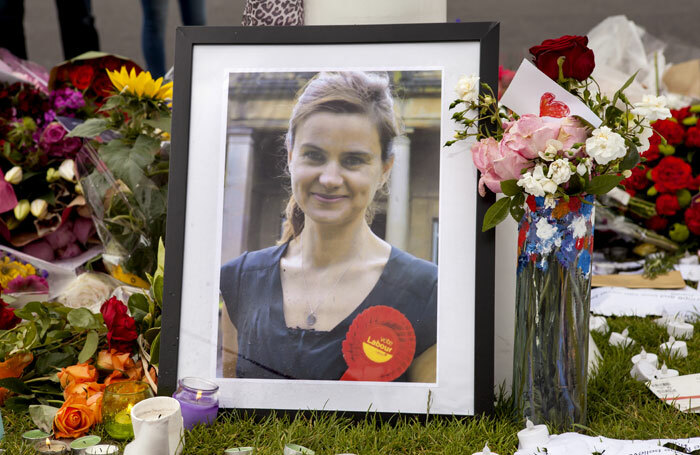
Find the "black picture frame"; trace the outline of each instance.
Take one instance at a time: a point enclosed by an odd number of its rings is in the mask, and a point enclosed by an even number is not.
[[[172,134],[168,204],[163,317],[162,322],[159,385],[159,395],[172,395],[177,386],[182,311],[184,252],[187,226],[186,222],[188,185],[198,184],[188,178],[192,92],[193,52],[196,46],[214,46],[237,45],[254,46],[277,45],[429,43],[445,43],[462,41],[479,43],[479,79],[491,87],[497,87],[498,73],[499,24],[494,22],[475,23],[415,24],[346,26],[274,27],[178,27],[176,43]],[[473,414],[491,413],[493,409],[494,395],[494,291],[495,237],[494,229],[484,233],[480,230],[484,214],[495,198],[491,195],[484,198],[476,197],[474,218],[475,229],[474,308],[474,343]]]

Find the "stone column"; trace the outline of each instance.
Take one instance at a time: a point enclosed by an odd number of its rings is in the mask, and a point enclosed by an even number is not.
[[[389,183],[389,192],[387,204],[386,241],[398,248],[407,250],[410,219],[410,139],[405,135],[394,139],[392,146],[394,160]]]

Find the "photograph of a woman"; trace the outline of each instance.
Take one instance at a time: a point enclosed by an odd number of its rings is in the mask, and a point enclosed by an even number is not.
[[[223,369],[226,377],[272,379],[340,380],[349,369],[343,344],[354,321],[368,309],[386,306],[399,312],[409,323],[416,342],[407,368],[390,381],[435,382],[437,342],[437,264],[429,260],[436,255],[437,204],[422,193],[406,189],[405,203],[393,201],[387,191],[400,149],[404,176],[410,174],[405,151],[396,145],[407,135],[395,101],[399,77],[407,78],[415,93],[416,126],[429,125],[431,115],[420,112],[435,96],[416,73],[341,71],[319,73],[308,79],[293,101],[282,149],[288,193],[274,245],[251,251],[252,237],[266,230],[260,227],[246,237],[239,256],[225,261],[221,269],[220,289],[225,308],[222,318],[231,322],[233,330],[222,331],[223,345],[235,352],[233,368]],[[399,226],[398,230],[422,232],[428,251],[422,259],[391,243],[387,230],[386,207],[391,204],[403,207],[406,226]],[[275,199],[258,196],[248,187],[249,194],[246,214],[265,206],[277,207]],[[415,188],[436,186],[435,179],[410,170],[416,177]],[[256,175],[281,171],[262,162],[249,171]],[[246,152],[253,158],[256,152],[251,139]],[[262,144],[271,134],[258,134],[255,138]],[[413,130],[417,143],[428,142]],[[420,242],[407,239],[401,247]],[[254,118],[250,102],[246,115]],[[290,82],[276,80],[276,87]],[[261,85],[259,79],[251,90]]]

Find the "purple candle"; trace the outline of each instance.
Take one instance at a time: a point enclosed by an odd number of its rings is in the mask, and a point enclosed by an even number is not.
[[[218,385],[210,381],[198,378],[189,377],[178,380],[178,388],[173,397],[180,403],[184,426],[188,430],[201,423],[207,425],[212,423],[216,418],[218,410],[219,399]]]

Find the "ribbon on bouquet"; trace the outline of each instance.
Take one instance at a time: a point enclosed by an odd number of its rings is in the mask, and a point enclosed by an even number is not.
[[[388,306],[378,305],[366,309],[356,317],[350,326],[342,345],[343,356],[348,366],[347,370],[340,379],[348,381],[376,381],[387,382],[395,380],[403,374],[411,364],[415,353],[416,343],[415,332],[410,322],[402,312]]]

